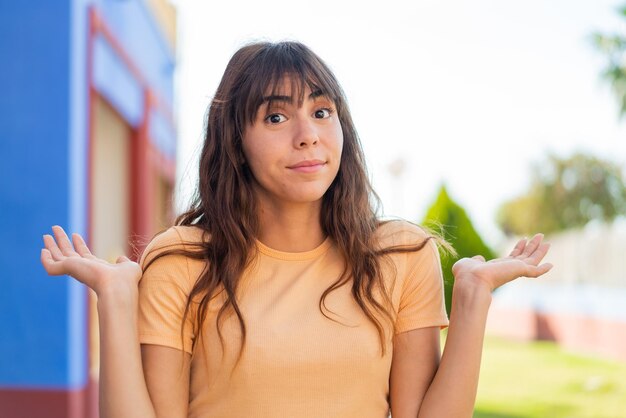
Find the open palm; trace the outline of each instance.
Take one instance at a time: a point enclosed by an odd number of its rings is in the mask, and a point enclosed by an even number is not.
[[[508,256],[487,261],[481,256],[460,259],[452,266],[452,271],[456,279],[469,277],[488,287],[492,291],[504,284],[522,276],[536,278],[548,272],[553,266],[549,263],[539,264],[548,252],[550,244],[542,242],[544,238],[543,234],[537,234],[529,241],[523,239],[518,242]]]
[[[110,263],[96,257],[92,254],[81,236],[75,233],[71,235],[73,244],[60,226],[52,226],[54,235],[43,235],[44,247],[41,252],[41,262],[49,275],[70,275],[94,290],[98,295],[114,286],[125,286],[129,288],[135,288],[142,274],[141,269],[137,263],[133,262],[124,256],[119,257],[115,263]]]

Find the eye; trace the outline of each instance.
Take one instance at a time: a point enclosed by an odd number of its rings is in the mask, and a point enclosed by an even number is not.
[[[315,111],[314,114],[316,118],[322,119],[330,117],[333,112],[334,111],[330,108],[323,108]]]
[[[266,115],[265,121],[271,124],[277,124],[285,121],[286,119],[284,115],[278,113],[274,113],[267,116]]]

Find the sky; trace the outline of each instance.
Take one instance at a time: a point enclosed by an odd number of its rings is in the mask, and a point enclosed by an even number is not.
[[[619,119],[617,103],[608,84],[599,77],[606,64],[605,57],[594,49],[589,38],[593,32],[626,32],[626,25],[614,11],[622,2],[613,0],[437,1],[362,1],[304,2],[279,0],[271,2],[234,0],[221,2],[178,0],[178,39],[175,104],[179,130],[177,205],[179,211],[187,204],[197,178],[197,161],[201,147],[204,115],[230,57],[240,47],[253,40],[299,40],[307,45],[328,63],[344,89],[367,158],[368,168],[375,188],[383,202],[384,214],[420,222],[435,198],[441,184],[445,183],[451,197],[464,207],[479,233],[491,245],[497,248],[504,239],[495,222],[496,210],[502,203],[523,193],[528,188],[533,163],[543,161],[549,152],[565,157],[579,150],[626,165],[626,124]]]

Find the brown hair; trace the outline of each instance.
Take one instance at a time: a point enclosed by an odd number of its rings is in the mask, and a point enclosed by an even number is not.
[[[393,325],[390,296],[381,276],[380,257],[393,252],[417,251],[424,247],[429,239],[434,238],[445,246],[446,242],[433,234],[421,243],[411,247],[378,248],[374,233],[382,223],[376,215],[379,201],[368,180],[363,152],[343,91],[328,66],[306,46],[297,42],[261,43],[248,44],[238,50],[230,60],[206,115],[204,144],[200,160],[199,183],[190,209],[176,219],[176,225],[193,225],[202,229],[206,238],[194,251],[183,250],[175,251],[192,258],[206,260],[206,266],[189,295],[183,321],[189,316],[192,300],[199,301],[194,329],[195,336],[200,335],[210,300],[224,290],[226,298],[217,315],[217,332],[223,345],[219,323],[226,310],[230,308],[236,313],[242,332],[242,341],[239,357],[245,344],[246,324],[237,303],[236,292],[240,277],[254,256],[254,245],[259,227],[251,173],[245,161],[242,149],[242,137],[247,123],[253,123],[268,91],[275,94],[285,76],[289,76],[294,94],[301,103],[306,85],[313,91],[320,90],[334,102],[343,133],[343,149],[338,174],[323,197],[320,221],[324,233],[333,239],[345,262],[344,271],[334,284],[325,290],[319,302],[320,310],[326,317],[324,301],[328,293],[351,282],[351,295],[378,331],[383,355],[385,351],[385,330],[378,316],[386,317]],[[377,300],[375,293],[382,295],[383,300]]]

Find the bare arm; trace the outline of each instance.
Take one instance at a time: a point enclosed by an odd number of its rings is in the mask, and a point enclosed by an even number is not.
[[[476,289],[463,286],[459,279],[459,285],[455,285],[452,304],[449,329],[443,354],[439,367],[421,405],[418,417],[447,417],[451,418],[462,417],[472,418],[477,389],[487,314],[491,299],[491,292],[486,289]]]
[[[520,241],[508,257],[487,262],[480,256],[459,260],[453,268],[455,280],[449,328],[443,355],[440,360],[433,357],[433,346],[438,345],[439,337],[431,328],[412,330],[394,337],[394,357],[392,361],[391,390],[392,418],[471,418],[475,402],[487,315],[491,300],[491,292],[499,286],[520,276],[537,277],[547,272],[552,266],[548,264],[538,265],[548,251],[549,244],[541,243],[543,236],[538,234],[530,242]],[[405,370],[393,373],[394,368]],[[426,386],[423,381],[431,379]]]
[[[417,417],[421,404],[437,370],[440,360],[440,327],[427,327],[400,333],[394,336],[392,365],[390,375],[390,400],[393,418]]]
[[[98,308],[100,331],[100,380],[99,384],[100,394],[99,402],[101,418],[125,417],[142,417],[151,418],[157,416],[149,395],[142,367],[142,362],[137,327],[137,289],[126,294],[112,290],[108,293],[98,295]]]
[[[141,350],[145,377],[149,393],[159,418],[186,418],[188,413],[190,374],[191,355],[174,348],[149,344],[141,344]]]
[[[142,273],[138,265],[125,257],[120,257],[114,265],[94,257],[79,234],[73,234],[72,243],[60,227],[53,227],[54,237],[46,234],[40,260],[49,275],[70,275],[94,290],[98,297],[101,360],[100,369],[100,417],[105,418],[130,418],[183,417],[187,416],[188,386],[177,383],[189,381],[189,354],[182,355],[178,350],[154,346],[144,349],[143,365],[137,327],[138,305],[138,284]],[[164,382],[170,382],[169,391],[163,388]]]

